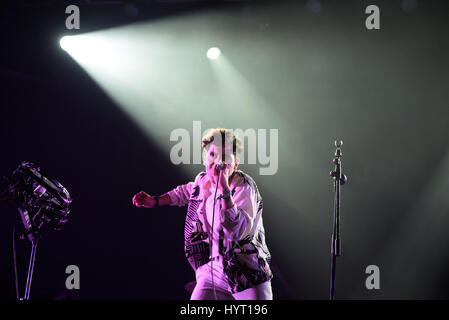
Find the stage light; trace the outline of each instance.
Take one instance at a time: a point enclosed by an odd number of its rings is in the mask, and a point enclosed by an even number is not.
[[[207,51],[207,57],[212,60],[213,60],[217,59],[220,55],[221,52],[219,48],[213,47],[211,48]]]
[[[71,40],[72,37],[70,36],[63,36],[60,40],[60,42],[59,42],[62,49],[66,51],[69,51]]]

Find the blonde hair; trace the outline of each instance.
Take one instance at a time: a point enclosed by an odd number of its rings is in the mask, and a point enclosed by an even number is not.
[[[220,147],[224,144],[224,145],[232,143],[233,149],[233,153],[236,158],[238,158],[240,153],[243,151],[243,144],[239,137],[237,137],[232,129],[220,128],[214,128],[216,129],[211,129],[206,133],[202,139],[202,147],[207,150],[209,145],[212,143],[213,144]]]

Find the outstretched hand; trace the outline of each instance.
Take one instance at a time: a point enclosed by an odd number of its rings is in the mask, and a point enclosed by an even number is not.
[[[132,200],[134,206],[135,205],[137,207],[154,208],[156,205],[156,199],[145,192],[143,191],[141,191],[134,195],[134,196]]]

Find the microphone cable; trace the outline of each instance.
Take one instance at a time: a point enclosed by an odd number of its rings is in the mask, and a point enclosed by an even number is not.
[[[220,174],[222,169],[220,168],[218,172],[218,176],[214,197],[213,208],[212,223],[211,230],[211,234],[209,238],[210,251],[211,269],[211,276],[213,288],[214,295],[214,299],[217,300],[216,290],[215,286],[213,270],[213,256],[212,258],[213,252],[212,247],[213,243],[214,223],[215,211],[217,196],[218,187],[220,179]],[[213,169],[216,170],[216,168]]]

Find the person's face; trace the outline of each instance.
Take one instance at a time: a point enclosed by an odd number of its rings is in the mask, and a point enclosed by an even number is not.
[[[225,148],[220,147],[213,144],[210,144],[206,150],[205,149],[204,159],[203,159],[207,174],[209,178],[212,182],[217,183],[218,175],[215,169],[221,160],[225,165],[225,175],[229,176],[237,169],[239,162],[235,157],[232,151],[232,144],[227,144]]]

